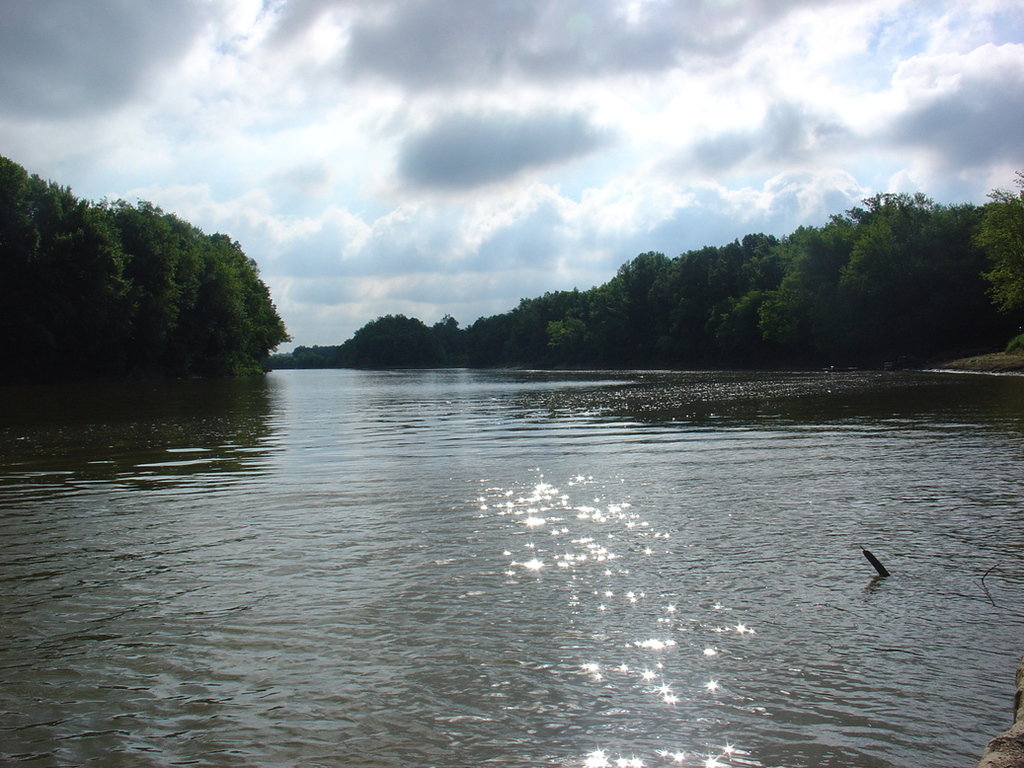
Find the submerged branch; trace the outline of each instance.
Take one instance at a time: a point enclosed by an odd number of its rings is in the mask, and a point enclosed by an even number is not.
[[[863,556],[870,562],[877,572],[880,577],[887,577],[891,575],[884,566],[870,551],[865,548],[861,547]]]
[[[992,597],[985,583],[985,578],[1001,564],[997,562],[986,571],[981,578],[981,585],[989,601],[994,607],[998,607]]]

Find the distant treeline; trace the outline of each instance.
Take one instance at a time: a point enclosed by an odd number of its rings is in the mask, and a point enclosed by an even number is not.
[[[988,205],[938,205],[921,195],[880,194],[820,227],[802,227],[783,239],[755,233],[727,245],[690,251],[671,259],[660,253],[643,253],[622,266],[611,281],[586,291],[564,291],[524,300],[510,312],[480,319],[464,329],[450,316],[430,328],[418,319],[389,315],[370,322],[341,346],[299,347],[291,354],[273,356],[271,367],[416,367],[421,366],[666,367],[920,364],[946,356],[1001,347],[1020,329],[1024,299],[1024,200],[1010,193],[997,191]]]
[[[38,178],[7,158],[0,157],[0,338],[3,344],[1,381],[33,381],[96,376],[219,376],[259,372],[269,352],[289,337],[252,260],[245,255],[237,242],[222,234],[207,235],[190,224],[147,203],[130,204],[124,201],[96,204],[77,199],[69,189]]]

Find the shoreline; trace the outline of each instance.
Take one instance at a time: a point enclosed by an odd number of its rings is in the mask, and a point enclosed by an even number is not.
[[[1005,374],[1024,374],[1024,355],[1001,352],[978,355],[952,360],[935,366],[934,370],[959,372]]]
[[[988,742],[979,761],[977,768],[1024,768],[1024,657],[1022,657],[1015,674],[1016,691],[1013,700],[1012,723],[1008,729]]]

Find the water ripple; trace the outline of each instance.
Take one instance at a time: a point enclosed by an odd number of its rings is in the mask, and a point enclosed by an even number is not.
[[[1019,654],[1021,577],[1021,399],[1012,382],[849,374],[566,374],[438,372],[382,374],[297,371],[227,390],[175,383],[155,402],[150,384],[113,394],[81,393],[82,409],[41,404],[0,423],[6,450],[0,475],[1,670],[0,761],[38,765],[609,766],[950,766],[967,763],[1002,725],[1009,671]],[[894,577],[874,581],[861,546],[880,554]]]

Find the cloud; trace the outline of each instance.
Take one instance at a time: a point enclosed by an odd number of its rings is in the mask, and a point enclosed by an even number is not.
[[[734,55],[752,38],[770,34],[771,27],[795,9],[825,5],[819,0],[690,0],[680,3],[657,0],[524,0],[490,3],[469,0],[377,0],[373,11],[355,15],[345,26],[346,44],[338,51],[337,70],[341,77],[380,79],[412,92],[491,87],[516,80],[550,84],[610,75],[653,74],[685,65],[696,66]],[[280,14],[277,38],[292,39],[324,23],[325,17],[346,17],[353,3],[342,0],[305,0],[288,4]]]
[[[785,101],[769,104],[766,113],[760,124],[748,130],[728,131],[700,139],[678,157],[670,166],[684,173],[695,172],[700,175],[719,174],[740,169],[747,173],[780,164],[801,165],[810,161],[820,162],[823,155],[854,139],[850,130],[835,119],[818,115],[803,105]]]
[[[89,0],[0,0],[0,152],[90,199],[142,196],[209,231],[226,232],[257,260],[297,344],[338,343],[377,315],[400,311],[432,322],[448,311],[464,322],[512,308],[523,297],[606,282],[622,262],[653,249],[671,255],[760,231],[783,235],[803,224],[817,225],[878,191],[921,191],[939,201],[983,202],[988,189],[1009,185],[1024,160],[1024,13],[1018,0],[519,0]]]
[[[640,186],[641,200],[632,202],[633,210],[617,233],[601,230],[600,219],[605,212],[616,207],[615,201],[605,199],[589,215],[583,230],[598,233],[599,242],[614,243],[616,247],[608,256],[605,264],[617,266],[639,252],[654,250],[671,256],[707,245],[720,245],[748,234],[758,232],[780,236],[789,234],[800,225],[823,225],[830,215],[851,208],[870,194],[870,189],[860,184],[852,174],[839,169],[822,168],[814,171],[784,172],[772,175],[759,184],[724,184],[707,180],[687,185],[685,196],[674,190],[666,179]],[[646,220],[649,224],[639,228],[635,223]]]
[[[303,201],[326,198],[331,191],[332,181],[330,169],[324,162],[305,162],[300,164],[287,166],[271,173],[268,180],[277,198],[286,201]]]
[[[27,0],[9,0],[0,4],[0,49],[3,59],[0,68],[0,101],[8,113],[31,117],[60,118],[97,113],[125,103],[151,84],[153,73],[181,58],[203,22],[196,4],[181,0],[142,4],[133,0],[96,0],[86,3],[75,0],[48,0],[44,3]]]
[[[532,27],[537,5],[532,2],[498,3],[483,3],[472,0],[442,0],[435,2],[385,3],[387,11],[380,15],[362,19],[352,27],[350,41],[342,56],[341,69],[344,75],[372,76],[394,82],[414,90],[492,81],[509,69],[519,38]]]
[[[561,163],[587,154],[607,143],[607,138],[579,113],[546,112],[521,115],[504,113],[448,115],[440,118],[428,128],[406,138],[401,147],[398,169],[402,181],[417,188],[449,191],[469,189],[510,179],[525,171]]]
[[[987,44],[965,54],[949,54],[915,57],[900,65],[894,76],[894,88],[904,99],[906,107],[889,125],[884,138],[904,147],[925,150],[939,168],[964,170],[995,162],[1024,165],[1024,44],[1007,44],[999,46]]]

